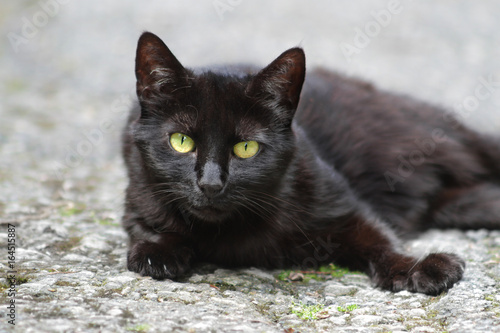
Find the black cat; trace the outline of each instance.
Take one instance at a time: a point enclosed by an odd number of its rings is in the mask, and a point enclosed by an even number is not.
[[[252,266],[274,268],[293,266],[314,266],[331,262],[366,272],[377,286],[393,291],[406,290],[434,295],[446,290],[461,278],[465,267],[464,261],[452,253],[435,253],[419,260],[398,251],[394,230],[407,234],[433,227],[500,228],[500,144],[466,128],[450,115],[436,108],[409,98],[379,91],[369,84],[320,70],[309,73],[304,88],[305,58],[301,48],[291,48],[258,73],[199,71],[185,69],[159,38],[151,33],[144,33],[139,40],[136,61],[137,93],[140,105],[132,111],[124,136],[124,154],[130,180],[123,223],[130,237],[128,269],[158,279],[175,278],[187,271],[194,260],[216,263],[225,266]]]

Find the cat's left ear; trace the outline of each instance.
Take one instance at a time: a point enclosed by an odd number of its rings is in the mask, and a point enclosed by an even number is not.
[[[247,95],[256,98],[265,106],[272,109],[277,113],[277,117],[290,124],[299,102],[301,91],[305,76],[305,56],[304,51],[300,48],[293,48],[284,52],[270,64],[262,70],[251,80],[246,89]]]

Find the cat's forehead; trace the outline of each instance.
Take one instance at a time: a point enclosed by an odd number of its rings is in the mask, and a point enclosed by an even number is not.
[[[197,82],[189,89],[191,90],[186,96],[175,108],[175,112],[171,112],[168,123],[172,130],[181,131],[198,136],[210,136],[217,135],[223,137],[234,137],[240,139],[256,139],[264,136],[267,128],[269,127],[254,101],[245,96],[244,89],[241,82],[234,80],[220,80],[214,79],[204,79]]]
[[[233,128],[237,135],[244,136],[253,133],[265,127],[264,120],[255,101],[246,95],[245,89],[248,82],[248,78],[244,76],[240,76],[224,75],[210,72],[200,75],[193,91],[194,96],[193,100],[197,100],[196,111],[196,123],[200,128],[209,127],[215,129],[218,127],[224,128],[226,132]]]
[[[249,140],[263,139],[267,134],[269,130],[264,124],[253,117],[245,116],[240,113],[232,114],[232,109],[222,108],[212,108],[203,106],[197,107],[190,105],[180,106],[178,111],[170,117],[166,127],[172,132],[178,131],[197,136],[207,136],[232,137],[240,139]]]
[[[168,132],[182,132],[197,138],[212,138],[216,136],[228,141],[235,140],[257,140],[262,141],[270,134],[270,116],[255,100],[247,95],[246,88],[253,75],[239,73],[238,75],[208,71],[192,75],[189,86],[183,89],[182,97],[178,99],[175,106],[171,105],[171,109],[167,112],[168,116],[167,127]]]
[[[216,98],[218,101],[233,100],[241,102],[246,93],[246,87],[253,76],[240,70],[241,71],[230,71],[228,70],[220,72],[210,70],[201,73],[193,77],[192,85],[193,89],[206,98]]]
[[[233,79],[241,79],[245,80],[249,77],[255,75],[262,68],[249,64],[229,64],[224,65],[215,65],[208,67],[200,67],[192,69],[193,74],[197,76],[197,77],[201,77],[207,74],[212,75],[218,76],[222,78]]]

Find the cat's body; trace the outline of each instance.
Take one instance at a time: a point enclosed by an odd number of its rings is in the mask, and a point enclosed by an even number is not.
[[[301,102],[294,119],[306,132],[311,141],[315,143],[318,154],[348,180],[351,187],[385,221],[406,234],[424,230],[431,227],[478,228],[498,229],[500,225],[500,140],[479,134],[465,127],[451,113],[411,98],[381,91],[364,82],[348,78],[325,71],[319,70],[309,74],[302,92]],[[464,215],[467,209],[474,211],[473,215]],[[454,207],[454,202],[459,203],[459,207]]]
[[[290,49],[256,75],[217,74],[209,71],[197,75],[183,68],[162,42],[154,35],[145,32],[139,42],[136,64],[137,88],[140,104],[132,113],[124,135],[124,153],[130,179],[127,195],[124,225],[130,236],[128,266],[131,270],[158,278],[175,278],[187,270],[193,260],[207,261],[226,266],[256,266],[260,267],[315,266],[332,261],[368,273],[379,287],[395,291],[403,289],[431,294],[436,294],[450,287],[462,277],[464,262],[455,255],[439,253],[417,260],[398,251],[397,240],[389,226],[406,233],[433,227],[500,228],[500,168],[496,163],[500,158],[500,149],[497,144],[465,128],[440,110],[412,100],[378,91],[370,85],[321,70],[310,73],[302,90],[305,72],[304,55],[301,49]]]

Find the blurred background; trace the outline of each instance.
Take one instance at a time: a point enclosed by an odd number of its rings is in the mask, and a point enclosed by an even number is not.
[[[193,67],[220,64],[250,63],[264,66],[286,49],[299,45],[305,49],[308,68],[321,66],[374,82],[380,87],[421,98],[457,112],[462,120],[484,132],[499,133],[500,125],[500,19],[500,2],[492,0],[473,1],[461,0],[396,0],[382,1],[366,0],[308,1],[288,0],[266,1],[262,0],[152,1],[113,0],[105,1],[38,0],[34,1],[1,1],[0,6],[0,198],[0,216],[8,217],[23,214],[34,214],[58,201],[80,202],[108,212],[113,219],[118,218],[126,182],[120,151],[119,136],[127,113],[135,97],[134,61],[136,42],[142,31],[148,30],[160,36],[185,67]]]

